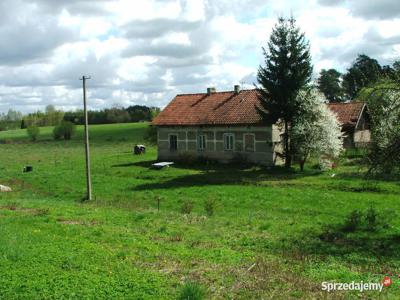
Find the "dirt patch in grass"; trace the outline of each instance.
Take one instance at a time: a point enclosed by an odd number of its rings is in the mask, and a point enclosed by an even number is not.
[[[192,224],[203,223],[207,220],[207,216],[191,214],[186,214],[182,215],[182,220],[188,223],[188,224]]]
[[[6,210],[24,213],[30,214],[36,216],[43,216],[48,214],[49,213],[49,209],[47,208],[29,208],[19,207],[15,204],[14,203],[10,203],[3,206],[0,206],[0,210]]]
[[[33,190],[33,186],[29,183],[28,183],[23,180],[15,178],[13,178],[5,181],[6,185],[7,185],[13,188],[13,191],[18,191],[26,189],[31,190]],[[22,173],[22,169],[21,167],[21,171]]]
[[[57,218],[57,223],[61,224],[72,225],[77,225],[90,226],[94,226],[99,224],[99,222],[98,221],[93,219],[89,221],[83,220],[73,220],[61,218]]]
[[[184,238],[183,234],[181,233],[175,233],[168,236],[154,236],[150,237],[150,240],[158,242],[161,244],[164,242],[182,242]]]
[[[15,178],[11,178],[11,179],[6,180],[5,179],[4,184],[11,187],[13,191],[13,192],[30,191],[31,191],[43,196],[51,196],[55,194],[50,192],[42,189],[38,187],[36,187],[29,183],[23,180]],[[22,167],[21,169],[21,174],[22,172]]]
[[[190,247],[193,248],[205,249],[209,249],[217,247],[217,246],[214,242],[208,241],[194,241],[190,243]]]
[[[301,270],[293,271],[281,264],[276,260],[270,260],[263,258],[257,258],[253,264],[249,265],[244,265],[238,268],[232,268],[228,271],[234,278],[234,282],[230,288],[229,294],[235,296],[232,298],[241,298],[248,295],[255,298],[264,299],[291,299],[295,298],[304,299],[345,299],[344,293],[333,293],[329,294],[321,290],[321,286],[319,282],[315,282],[305,277],[301,276]]]

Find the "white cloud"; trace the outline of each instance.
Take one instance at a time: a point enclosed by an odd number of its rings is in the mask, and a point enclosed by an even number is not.
[[[259,64],[263,63],[261,47],[266,45],[273,26],[278,16],[295,16],[310,42],[315,73],[322,68],[336,67],[343,72],[360,52],[375,57],[383,63],[393,62],[400,55],[400,37],[395,29],[400,26],[399,11],[393,0],[384,0],[380,7],[350,0],[336,1],[324,0],[304,1],[212,0],[101,0],[96,2],[85,0],[2,0],[0,6],[0,111],[5,111],[12,107],[25,112],[40,109],[51,103],[62,109],[73,109],[81,106],[81,83],[78,78],[84,75],[92,75],[92,80],[88,84],[91,109],[101,108],[116,104],[124,105],[141,104],[164,106],[177,93],[204,91],[208,85],[215,85],[218,90],[232,89],[234,84],[243,83],[250,89],[256,80],[256,74]]]

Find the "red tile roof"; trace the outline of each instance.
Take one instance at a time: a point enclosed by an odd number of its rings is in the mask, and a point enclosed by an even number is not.
[[[360,116],[365,104],[362,102],[352,102],[348,103],[331,103],[327,104],[330,109],[337,115],[338,120],[342,125],[347,126],[355,126]]]
[[[241,90],[238,95],[234,91],[224,92],[215,92],[208,96],[206,93],[177,95],[157,117],[153,120],[152,124],[160,126],[167,125],[253,125],[262,123],[262,118],[256,106],[260,104],[257,96],[257,92],[254,88],[253,90]]]
[[[184,125],[188,126],[203,125],[259,125],[263,123],[262,117],[257,107],[260,107],[257,90],[253,89],[251,90],[241,90],[239,95],[232,91],[224,92],[215,92],[210,95],[206,93],[177,95],[157,117],[153,120],[152,125],[161,126],[171,126]],[[364,106],[363,102],[354,102],[350,103],[331,103],[327,105],[338,117],[339,122],[343,125],[348,126],[355,126]]]

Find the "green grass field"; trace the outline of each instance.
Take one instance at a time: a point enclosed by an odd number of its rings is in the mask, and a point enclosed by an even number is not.
[[[308,166],[305,172],[255,167],[208,165],[177,165],[165,170],[153,170],[148,167],[156,160],[156,147],[149,147],[146,155],[134,156],[131,151],[135,143],[142,143],[147,123],[92,126],[90,131],[94,201],[81,203],[85,194],[84,153],[81,127],[72,141],[53,141],[51,137],[52,128],[42,128],[39,141],[31,143],[23,130],[0,132],[0,184],[11,186],[14,192],[0,194],[0,299],[176,299],[184,282],[200,283],[208,298],[219,299],[302,298],[400,298],[400,250],[400,221],[397,214],[400,207],[400,185],[398,181],[365,179],[365,168],[357,163],[357,159],[343,158],[337,169],[323,173]],[[321,290],[321,281],[349,282],[353,281],[380,282],[386,274],[391,276],[394,285],[379,292],[327,292]],[[343,224],[351,211],[357,209],[364,212],[371,207],[377,211],[378,230],[359,229],[349,232],[337,233],[338,224]],[[204,201],[214,204],[214,215],[208,215],[204,209]],[[182,214],[182,206],[194,205],[191,214]],[[25,165],[33,165],[33,173],[22,173]]]

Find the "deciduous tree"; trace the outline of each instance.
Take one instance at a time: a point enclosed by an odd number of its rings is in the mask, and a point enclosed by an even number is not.
[[[297,115],[290,135],[293,145],[294,153],[299,162],[302,171],[305,163],[311,155],[318,158],[325,157],[332,159],[337,157],[343,149],[343,134],[341,131],[341,127],[335,115],[329,109],[324,102],[323,96],[315,89],[306,89],[299,92],[297,100],[300,106],[300,114]]]
[[[346,74],[343,77],[343,82],[346,92],[351,99],[354,99],[360,91],[361,89],[370,85],[379,80],[382,74],[382,68],[376,59],[371,58],[366,55],[362,54],[357,57],[357,58],[353,65],[348,69]]]
[[[318,81],[318,89],[325,95],[326,99],[330,102],[340,102],[344,101],[344,92],[341,81],[341,76],[342,74],[335,69],[331,69],[327,70],[326,69],[322,69],[319,76]]]

